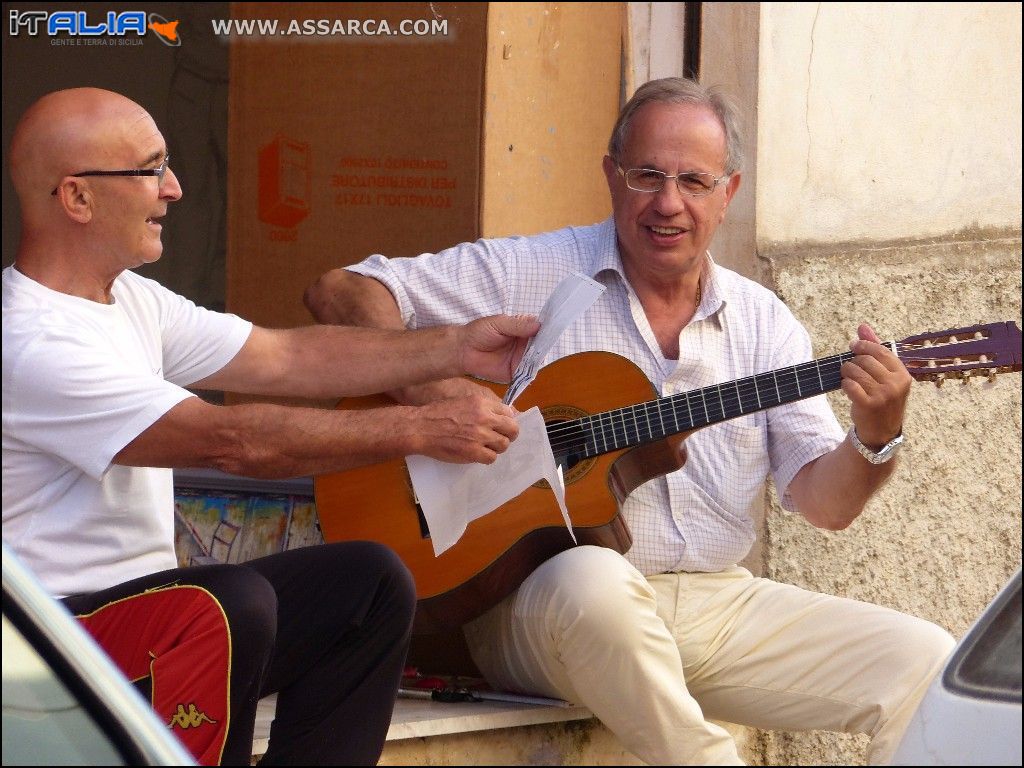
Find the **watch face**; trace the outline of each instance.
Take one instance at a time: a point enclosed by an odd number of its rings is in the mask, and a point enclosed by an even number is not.
[[[877,455],[878,463],[881,463],[891,458],[897,451],[903,440],[901,435],[895,438],[881,448]]]
[[[873,464],[879,464],[884,463],[890,459],[897,451],[904,440],[902,433],[897,436],[880,448],[878,452],[873,451],[865,446],[860,440],[856,433],[855,428],[851,426],[849,433],[851,442],[858,452],[868,461]]]

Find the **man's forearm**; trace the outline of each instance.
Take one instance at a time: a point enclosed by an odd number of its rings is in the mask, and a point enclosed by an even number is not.
[[[324,324],[347,325],[388,329],[404,329],[399,308],[391,292],[379,281],[342,269],[335,269],[323,275],[305,291],[303,299],[308,310],[317,321]],[[388,394],[401,403],[417,405],[464,393],[471,385],[467,380],[450,380],[397,387],[388,390]]]
[[[354,396],[386,391],[399,386],[464,374],[460,357],[461,329],[452,325],[412,332],[333,326],[309,326],[304,328],[270,330],[256,327],[243,348],[226,367],[195,385],[199,388],[262,395],[323,399]]]
[[[399,407],[364,411],[327,411],[255,404],[240,407],[246,412],[233,415],[239,440],[220,456],[213,457],[216,468],[234,474],[269,479],[303,476],[334,472],[403,456],[419,450],[409,427],[412,423],[411,409]]]
[[[840,530],[849,526],[861,513],[869,500],[884,484],[892,474],[898,458],[884,464],[872,465],[859,455],[848,440],[844,440],[837,448],[802,468],[790,485],[790,493],[800,513],[814,526],[830,530]]]
[[[328,473],[418,453],[445,461],[490,463],[504,449],[519,430],[509,409],[479,396],[422,408],[396,406],[376,409],[332,410],[263,404],[217,406],[192,397],[178,404],[116,454],[113,463],[128,466],[195,467],[212,468],[237,475],[273,479]]]

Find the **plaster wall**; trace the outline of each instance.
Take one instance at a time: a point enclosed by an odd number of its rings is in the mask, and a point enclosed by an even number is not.
[[[761,3],[760,37],[757,212],[760,242],[887,240],[941,235],[958,231],[1019,226],[1021,210],[1021,3]]]

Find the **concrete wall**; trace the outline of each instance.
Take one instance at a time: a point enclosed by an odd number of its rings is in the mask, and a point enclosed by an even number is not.
[[[762,3],[760,11],[757,119],[756,230],[760,280],[774,288],[809,329],[819,356],[844,350],[860,321],[869,321],[886,340],[970,324],[1021,319],[1021,4],[812,4]],[[915,384],[906,421],[907,444],[898,473],[849,530],[827,533],[781,511],[772,492],[764,536],[764,569],[767,576],[813,589],[888,605],[935,621],[959,637],[1021,562],[1021,375],[1012,372],[989,384]],[[863,764],[866,739],[824,734],[765,733],[759,739],[764,764]],[[849,423],[847,403],[840,393],[830,400],[844,425]]]

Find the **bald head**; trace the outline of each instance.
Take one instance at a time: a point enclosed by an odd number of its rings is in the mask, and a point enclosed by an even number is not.
[[[124,167],[123,162],[136,162],[134,158],[124,156],[129,141],[147,132],[156,133],[156,127],[149,115],[140,105],[117,93],[94,88],[78,88],[54,92],[39,99],[25,112],[15,129],[10,148],[9,163],[13,183],[22,207],[23,218],[33,219],[40,208],[47,204],[50,191],[63,177],[89,168]],[[109,165],[118,161],[123,165]]]
[[[21,206],[21,237],[14,265],[26,275],[55,290],[107,303],[110,289],[119,272],[158,260],[162,255],[161,223],[169,204],[182,196],[177,180],[166,164],[166,144],[151,116],[140,105],[119,94],[95,88],[79,88],[55,92],[41,98],[26,111],[16,127],[10,147],[9,168]]]

